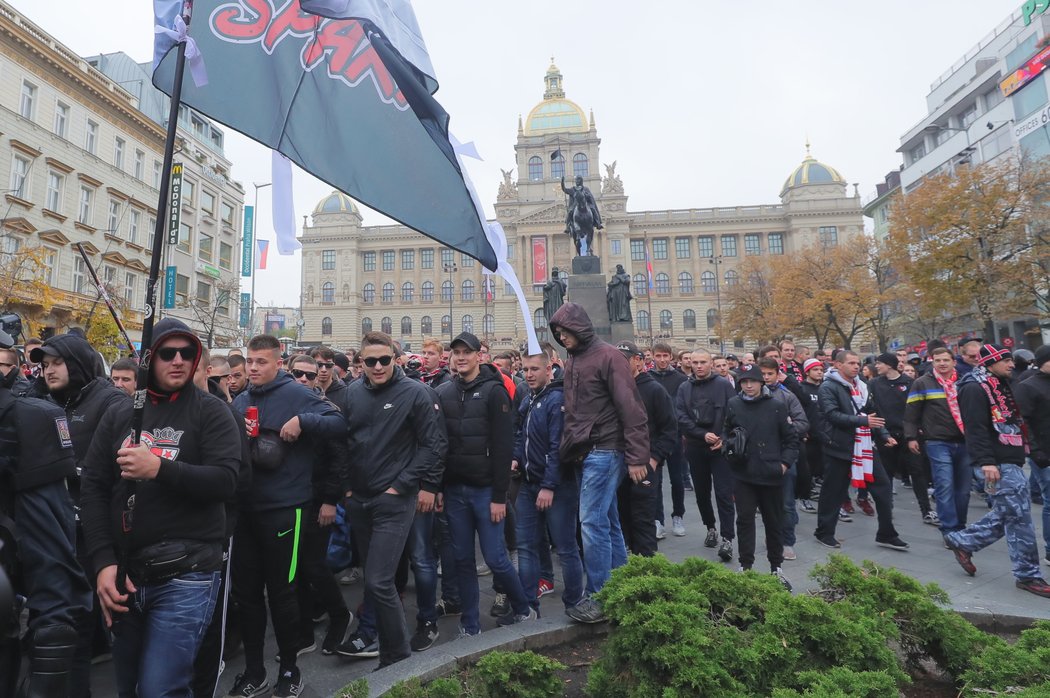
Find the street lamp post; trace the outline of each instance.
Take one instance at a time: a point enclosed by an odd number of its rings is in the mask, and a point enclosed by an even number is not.
[[[720,295],[720,267],[723,262],[723,256],[719,255],[708,259],[709,263],[715,266],[715,283],[717,316],[717,327],[719,335],[719,339],[720,355],[725,356],[724,336],[722,324],[722,311]]]
[[[254,191],[253,243],[253,249],[251,250],[252,260],[251,289],[251,293],[249,313],[249,337],[254,336],[255,322],[255,315],[254,311],[256,304],[255,290],[256,276],[256,266],[255,261],[256,251],[258,244],[258,235],[255,234],[258,228],[256,224],[258,220],[258,207],[259,189],[272,186],[272,183],[262,183],[264,184],[253,183]]]
[[[459,269],[454,262],[443,264],[443,270],[448,274],[450,286],[449,301],[449,332],[450,344],[454,337],[453,330],[453,321],[452,317],[453,307],[453,300],[455,292],[455,287],[452,276]]]

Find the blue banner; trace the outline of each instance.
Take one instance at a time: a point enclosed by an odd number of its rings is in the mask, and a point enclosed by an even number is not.
[[[164,303],[164,309],[170,309],[175,307],[177,270],[177,266],[167,266],[165,272]]]
[[[249,327],[252,300],[251,299],[251,293],[240,293],[240,314],[239,323],[240,327],[245,328]]]
[[[244,215],[242,239],[242,262],[241,277],[248,277],[252,276],[253,259],[254,211],[254,207],[247,204],[244,208]]]

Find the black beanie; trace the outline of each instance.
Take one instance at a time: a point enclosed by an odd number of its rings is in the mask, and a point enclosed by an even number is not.
[[[900,361],[896,354],[889,352],[884,352],[876,357],[876,362],[885,364],[895,370],[899,368]]]
[[[1032,367],[1038,370],[1045,363],[1050,360],[1050,345],[1041,345],[1034,353],[1034,362],[1032,363]]]

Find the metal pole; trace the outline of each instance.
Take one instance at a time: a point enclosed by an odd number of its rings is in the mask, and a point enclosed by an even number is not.
[[[450,344],[454,337],[453,320],[452,316],[453,308],[453,300],[455,292],[455,287],[452,280],[452,276],[458,269],[454,262],[450,264],[447,263],[443,265],[443,269],[448,273],[450,285],[449,304],[449,332]]]
[[[248,333],[250,338],[254,335],[255,321],[255,315],[254,311],[256,303],[255,293],[256,273],[256,267],[255,258],[258,247],[257,221],[259,220],[258,205],[259,189],[273,185],[271,183],[257,184],[253,183],[254,189],[253,234],[252,266],[251,281],[251,297],[250,299]]]
[[[722,311],[720,299],[720,266],[722,262],[722,257],[718,256],[709,260],[711,264],[715,265],[716,269],[715,274],[716,302],[718,317],[718,327],[719,337],[720,355],[725,356],[725,345],[722,321]]]

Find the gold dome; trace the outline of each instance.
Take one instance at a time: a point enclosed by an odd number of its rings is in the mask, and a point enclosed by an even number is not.
[[[551,64],[544,77],[545,85],[544,99],[531,110],[525,122],[523,131],[526,136],[542,135],[548,133],[584,133],[588,131],[588,121],[585,113],[580,106],[565,97],[561,72],[551,58]]]

